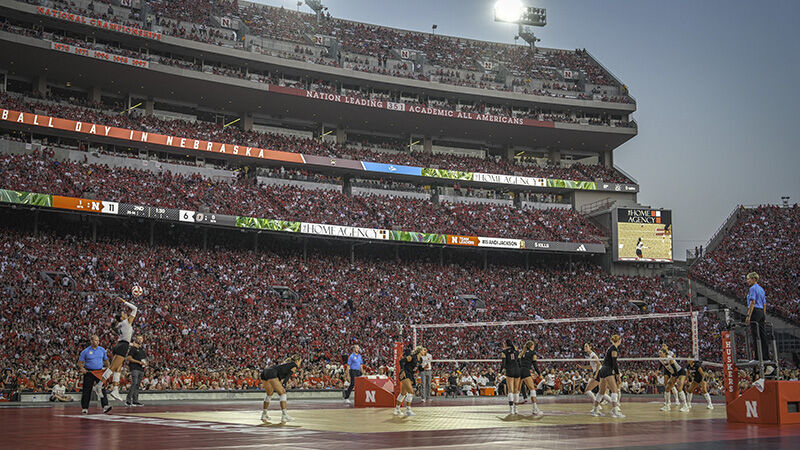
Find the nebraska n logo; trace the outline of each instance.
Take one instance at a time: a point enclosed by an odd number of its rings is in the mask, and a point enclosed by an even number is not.
[[[365,401],[365,402],[369,403],[370,402],[375,403],[376,401],[376,391],[365,391],[366,396]]]
[[[757,401],[745,401],[746,409],[746,417],[749,418],[758,418],[757,405]]]
[[[580,251],[583,252],[587,251],[584,245],[582,243],[576,250],[576,251]]]

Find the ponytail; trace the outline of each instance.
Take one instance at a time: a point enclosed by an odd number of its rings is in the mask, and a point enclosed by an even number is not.
[[[530,349],[532,351],[535,350],[535,342],[532,340],[530,340],[525,343],[523,350],[522,356],[525,356]]]

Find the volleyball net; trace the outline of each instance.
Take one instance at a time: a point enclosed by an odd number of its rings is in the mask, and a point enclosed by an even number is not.
[[[574,367],[578,365],[586,366],[591,361],[584,350],[584,343],[590,343],[601,360],[614,333],[622,337],[619,362],[635,362],[638,368],[650,362],[654,369],[659,357],[658,352],[662,343],[666,343],[680,361],[699,358],[698,311],[591,317],[582,317],[509,321],[470,322],[411,325],[414,346],[426,346],[434,358],[432,363],[463,365],[474,363],[499,364],[499,356],[506,339],[510,339],[520,351],[529,339],[537,343],[537,355],[540,368],[567,365]]]

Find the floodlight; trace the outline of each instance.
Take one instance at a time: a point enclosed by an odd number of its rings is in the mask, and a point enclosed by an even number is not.
[[[524,6],[520,0],[498,0],[494,7],[495,20],[506,22],[516,22],[520,20],[524,11]]]

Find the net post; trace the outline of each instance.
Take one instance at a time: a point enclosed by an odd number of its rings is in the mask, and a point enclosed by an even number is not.
[[[413,348],[416,348],[417,346],[417,328],[416,326],[412,324],[411,326],[412,330],[413,340]]]
[[[392,354],[394,370],[393,383],[394,381],[394,391],[393,395],[395,399],[401,393],[399,377],[400,369],[400,359],[402,358],[403,350],[403,342],[395,342],[393,345]]]
[[[693,357],[698,360],[699,357],[699,344],[698,321],[698,311],[692,311],[691,320],[692,343],[692,347]]]

